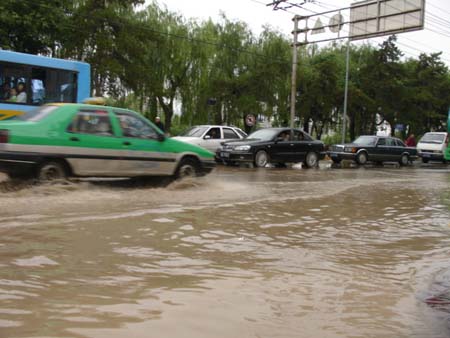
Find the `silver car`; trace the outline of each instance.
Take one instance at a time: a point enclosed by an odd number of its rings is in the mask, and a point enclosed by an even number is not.
[[[201,125],[199,126],[194,126],[190,128],[178,136],[172,138],[173,139],[193,144],[207,149],[215,153],[217,149],[221,147],[221,143],[226,141],[243,139],[248,135],[239,128],[235,127],[228,126],[212,125]]]

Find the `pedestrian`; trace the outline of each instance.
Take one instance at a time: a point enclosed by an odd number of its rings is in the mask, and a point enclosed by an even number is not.
[[[158,115],[155,119],[155,124],[164,134],[165,130],[165,127],[161,120],[161,119]]]
[[[410,134],[406,140],[405,141],[406,146],[410,147],[414,147],[416,146],[416,142],[414,134]]]

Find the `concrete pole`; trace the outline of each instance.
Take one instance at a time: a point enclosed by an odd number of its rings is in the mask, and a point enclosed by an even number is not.
[[[290,128],[294,128],[295,113],[296,107],[296,98],[297,90],[296,86],[297,78],[297,55],[298,33],[298,24],[300,17],[296,15],[293,19],[294,23],[294,30],[293,35],[294,33],[293,50],[292,70],[291,83],[291,96],[290,119]]]

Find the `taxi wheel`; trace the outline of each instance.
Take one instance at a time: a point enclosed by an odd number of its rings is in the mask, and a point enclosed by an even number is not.
[[[48,181],[61,180],[66,179],[67,175],[67,173],[65,167],[62,163],[55,161],[48,161],[40,165],[37,171],[37,177],[39,181]]]
[[[269,162],[269,156],[266,151],[262,150],[261,150],[257,152],[255,156],[254,163],[256,167],[265,167]]]
[[[199,176],[199,166],[197,161],[193,159],[188,158],[186,159],[182,159],[179,165],[175,175],[177,179],[180,179],[190,177],[194,177]]]
[[[428,159],[424,158],[422,158],[422,162],[424,163],[428,163],[430,161]]]
[[[313,152],[309,152],[306,156],[305,161],[305,165],[309,168],[317,167],[318,165],[319,159],[317,153]]]

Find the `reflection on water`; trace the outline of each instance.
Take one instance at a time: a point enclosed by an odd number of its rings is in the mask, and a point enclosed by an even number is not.
[[[197,180],[172,183],[165,187],[148,185],[139,187],[114,182],[98,184],[94,182],[29,187],[0,194],[0,337],[308,337],[449,337],[448,312],[427,305],[426,300],[444,294],[450,285],[448,268],[450,221],[450,204],[442,192],[449,187],[448,173],[396,169],[317,170],[241,170],[231,167]]]

